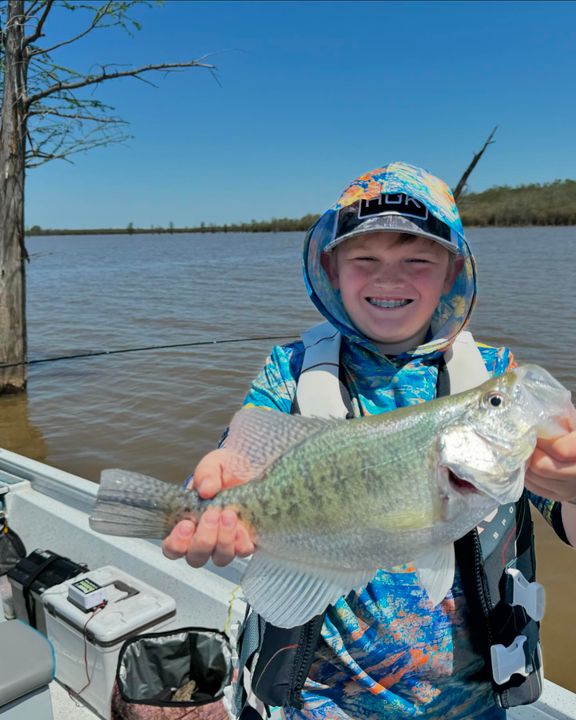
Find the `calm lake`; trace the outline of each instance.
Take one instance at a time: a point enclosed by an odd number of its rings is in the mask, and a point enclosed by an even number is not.
[[[27,271],[29,359],[149,346],[209,342],[206,346],[143,351],[30,365],[27,396],[0,398],[0,446],[96,481],[103,467],[124,467],[179,483],[192,471],[198,459],[215,444],[275,341],[242,339],[276,335],[291,339],[321,318],[306,296],[299,266],[303,233],[272,234],[214,234],[28,238],[27,246],[32,259]],[[576,390],[576,228],[472,229],[468,235],[479,263],[480,293],[472,328],[477,340],[511,346],[519,362],[541,363],[572,390]],[[537,522],[539,549],[539,579],[547,586],[547,611],[544,623],[545,673],[550,679],[576,691],[576,672],[573,661],[576,633],[573,610],[576,587],[576,553],[563,546],[542,522]],[[238,340],[233,343],[215,344],[211,341]]]

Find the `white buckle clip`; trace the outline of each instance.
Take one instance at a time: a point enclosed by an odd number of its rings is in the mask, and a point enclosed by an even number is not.
[[[545,605],[545,589],[539,582],[528,582],[520,570],[512,568],[507,568],[505,572],[512,578],[512,596],[509,600],[509,605],[519,605],[523,607],[531,618],[536,621],[540,621],[544,615]]]
[[[520,674],[526,677],[529,673],[526,667],[526,660],[524,650],[524,645],[527,641],[527,637],[523,635],[518,635],[508,648],[502,644],[492,645],[490,649],[492,665],[492,671],[495,682],[499,685],[506,683],[513,674]]]

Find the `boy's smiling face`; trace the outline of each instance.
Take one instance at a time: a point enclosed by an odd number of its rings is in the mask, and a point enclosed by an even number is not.
[[[395,355],[415,348],[424,342],[432,317],[442,295],[449,291],[462,266],[462,260],[451,255],[449,251],[436,242],[420,237],[391,232],[371,232],[355,236],[344,241],[331,252],[322,255],[322,264],[329,277],[333,287],[340,290],[343,304],[354,325],[377,345],[384,354]]]

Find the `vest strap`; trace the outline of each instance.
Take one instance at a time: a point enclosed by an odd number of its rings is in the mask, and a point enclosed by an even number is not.
[[[489,380],[491,376],[486,368],[480,352],[472,334],[466,330],[457,335],[454,341],[447,349],[444,354],[446,368],[450,382],[450,394],[456,394],[474,388]]]
[[[296,396],[297,407],[301,415],[334,418],[346,418],[350,416],[350,407],[343,399],[349,397],[339,380],[341,333],[329,323],[325,322],[311,328],[303,334],[302,339],[305,347],[305,351],[302,369],[298,381]]]
[[[237,666],[238,677],[242,678],[244,674],[244,670],[252,657],[259,647],[260,641],[260,617],[255,613],[247,611],[247,615],[242,626],[242,642]],[[243,683],[240,681],[236,683],[233,701],[236,716],[239,716],[246,703],[246,694]]]

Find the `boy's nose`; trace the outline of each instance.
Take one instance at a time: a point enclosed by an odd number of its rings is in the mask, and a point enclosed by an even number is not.
[[[402,275],[401,271],[397,266],[388,264],[381,263],[378,267],[375,278],[375,282],[382,284],[393,284],[397,285],[402,283]]]

